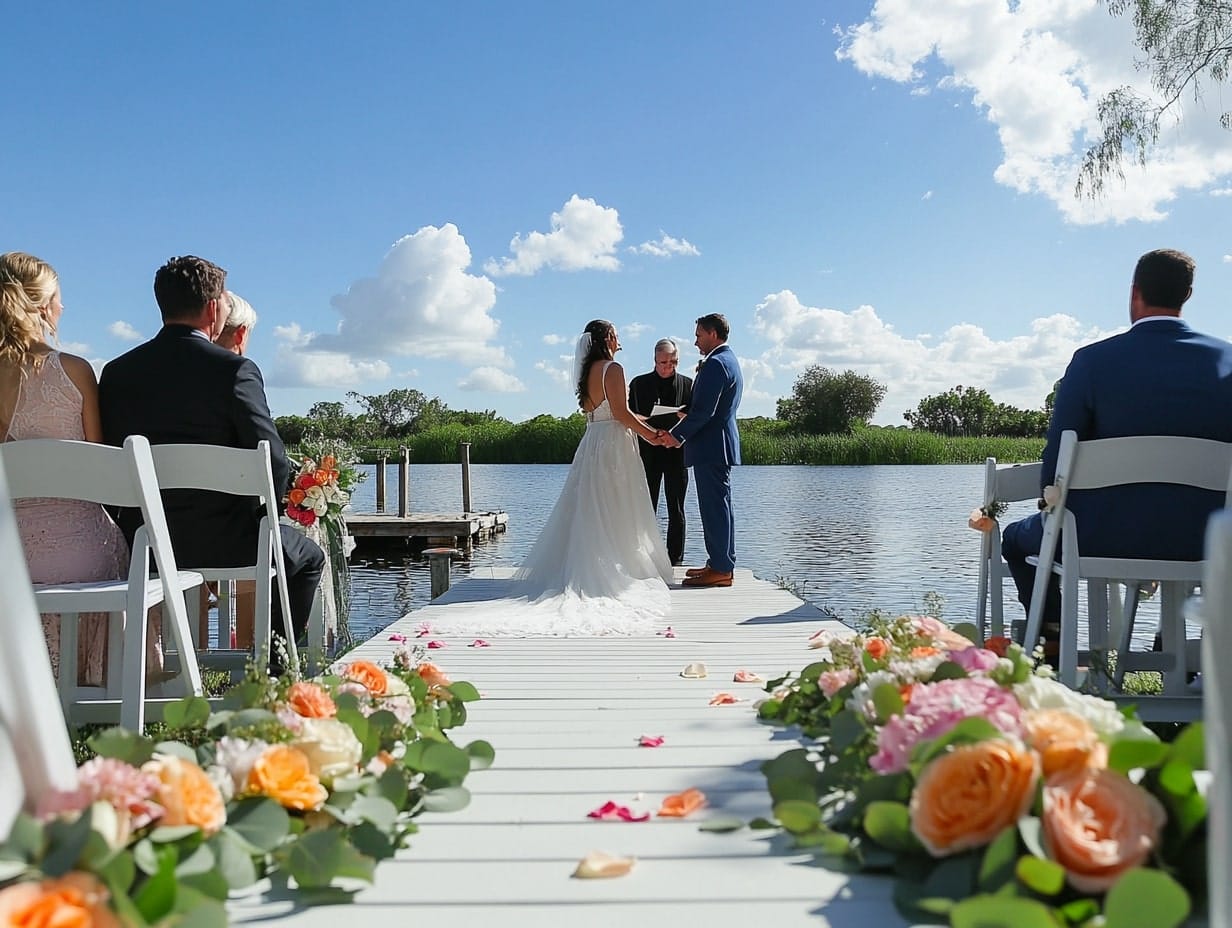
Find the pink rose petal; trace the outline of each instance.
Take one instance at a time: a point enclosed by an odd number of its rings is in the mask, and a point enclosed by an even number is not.
[[[426,647],[429,649],[442,649],[447,647],[446,642],[439,640],[432,640],[427,643]]]
[[[409,641],[408,636],[398,633],[394,633],[389,635],[389,640],[395,642],[405,642]]]
[[[665,630],[655,633],[659,636],[667,638],[675,638],[676,634],[671,626],[668,626]]]
[[[733,676],[733,682],[740,683],[760,683],[765,682],[763,678],[757,674],[743,669],[738,669]]]
[[[468,647],[482,648],[491,646],[489,642],[483,639],[475,639]]]
[[[430,623],[425,622],[420,624],[416,637],[424,637],[432,633],[432,627]]]
[[[619,805],[612,801],[608,801],[598,808],[588,813],[589,818],[601,820],[618,820],[628,822],[640,822],[649,821],[650,813],[644,813],[640,816],[634,813],[626,806]]]
[[[721,692],[714,695],[709,702],[709,706],[722,706],[736,704],[744,701],[740,698],[725,692]]]
[[[639,746],[652,748],[661,746],[665,742],[665,738],[662,736],[656,736],[642,735],[639,740]]]

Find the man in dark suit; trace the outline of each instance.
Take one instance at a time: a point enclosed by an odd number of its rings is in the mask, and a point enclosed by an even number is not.
[[[705,566],[687,571],[684,586],[727,587],[732,585],[735,560],[734,523],[731,495],[731,467],[740,463],[740,445],[736,416],[742,393],[742,376],[736,356],[727,344],[730,328],[724,316],[714,312],[696,320],[696,345],[705,358],[693,383],[693,394],[688,413],[668,434],[671,441],[684,446],[686,466],[693,468],[708,560]]]
[[[1135,270],[1130,295],[1130,330],[1080,349],[1074,355],[1058,388],[1041,469],[1042,488],[1054,482],[1062,431],[1074,430],[1079,440],[1148,435],[1195,437],[1232,442],[1232,344],[1194,331],[1180,319],[1181,308],[1191,295],[1195,262],[1186,254],[1173,250],[1155,250],[1140,257]],[[1210,513],[1223,506],[1223,494],[1190,487],[1146,484],[1069,493],[1066,505],[1074,514],[1083,555],[1201,561],[1205,526]],[[1040,552],[1043,518],[1038,514],[1005,527],[1002,548],[1023,604],[1029,610],[1036,570],[1025,559]],[[1057,638],[1061,592],[1054,576],[1043,614],[1046,640]]]
[[[654,349],[655,367],[653,371],[633,378],[629,386],[629,407],[632,412],[646,418],[648,424],[654,428],[668,430],[677,424],[679,417],[674,413],[650,416],[655,405],[676,409],[687,408],[691,400],[693,380],[677,372],[679,358],[678,347],[673,340],[665,338],[657,342]],[[644,441],[638,443],[647,479],[651,500],[657,512],[661,484],[665,490],[668,524],[666,545],[672,565],[679,566],[683,561],[686,524],[684,506],[688,483],[688,473],[682,448],[656,445]]]
[[[195,443],[254,449],[261,440],[269,440],[275,492],[288,490],[292,469],[268,408],[262,377],[255,363],[211,342],[224,328],[228,309],[224,270],[200,257],[174,257],[156,272],[154,290],[164,324],[157,336],[107,364],[101,373],[99,391],[104,441],[118,446],[131,434],[143,434],[152,444]],[[197,490],[175,490],[162,494],[176,561],[187,567],[231,567],[251,565],[256,561],[260,509],[256,500]],[[276,603],[279,609],[288,608],[298,636],[306,629],[313,600],[325,564],[322,549],[292,527],[280,526],[287,573],[289,604]],[[130,542],[140,522],[140,514],[126,509],[118,520]]]

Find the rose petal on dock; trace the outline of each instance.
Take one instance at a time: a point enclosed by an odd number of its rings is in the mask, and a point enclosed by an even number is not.
[[[760,675],[743,669],[738,669],[733,676],[733,682],[740,683],[761,683],[765,681]]]
[[[579,879],[590,879],[611,878],[627,875],[633,868],[637,859],[633,857],[619,857],[596,851],[588,854],[580,860],[572,876]]]
[[[598,808],[588,813],[586,817],[601,820],[616,820],[628,822],[644,822],[650,820],[650,813],[646,812],[639,815],[633,812],[629,807],[620,805],[612,801],[608,801]]]
[[[642,735],[639,740],[639,746],[652,748],[661,746],[665,742],[665,738],[662,736],[656,736]]]
[[[657,814],[661,817],[685,817],[702,808],[706,803],[706,797],[701,791],[695,788],[690,788],[679,793],[668,796],[663,800],[662,805]]]
[[[388,640],[395,642],[406,642],[410,639],[406,635],[398,633],[390,634]]]
[[[742,699],[726,692],[721,692],[714,695],[709,702],[709,706],[719,706],[730,705],[742,702]]]
[[[429,649],[442,649],[448,646],[445,641],[437,640],[432,640],[427,643],[426,647]]]
[[[489,642],[483,639],[476,639],[467,647],[484,648],[492,646]]]

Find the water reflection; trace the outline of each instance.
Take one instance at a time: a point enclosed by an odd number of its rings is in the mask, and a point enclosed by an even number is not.
[[[945,597],[945,617],[952,621],[969,620],[974,614],[979,537],[965,525],[968,513],[982,500],[983,465],[838,467],[746,466],[733,470],[733,499],[737,520],[737,561],[762,578],[788,581],[807,599],[848,621],[872,610],[891,612],[920,611],[925,593],[933,590]],[[550,513],[567,474],[567,465],[472,465],[472,504],[476,510],[503,509],[509,513],[509,530],[476,547],[470,561],[453,565],[455,580],[477,567],[517,565],[526,555]],[[357,641],[372,636],[394,620],[429,602],[428,564],[418,555],[357,552],[352,561],[351,632]],[[461,474],[457,465],[411,465],[410,511],[461,511]],[[685,562],[699,565],[705,558],[693,485],[685,502],[688,522]],[[355,511],[375,510],[375,482],[371,477],[361,484],[353,500]],[[397,510],[397,467],[390,464],[387,475],[389,510]],[[1023,616],[1009,583],[1004,594],[1006,619]],[[1029,501],[1012,507],[1002,521],[1023,517],[1034,510]],[[1141,612],[1146,629],[1157,614],[1156,603],[1147,603]]]

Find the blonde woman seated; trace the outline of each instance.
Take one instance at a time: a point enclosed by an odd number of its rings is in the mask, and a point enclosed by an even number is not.
[[[96,377],[88,361],[53,348],[63,307],[58,276],[49,264],[29,254],[12,252],[0,255],[0,441],[48,438],[102,441]],[[62,499],[26,499],[15,502],[17,521],[32,580],[38,584],[123,578],[128,568],[129,552],[122,533],[98,504]],[[102,685],[106,663],[107,614],[81,614],[78,635],[78,684]],[[44,614],[42,624],[54,674],[59,677],[60,647],[60,615]],[[161,654],[157,638],[151,634],[151,652],[147,657],[151,670],[162,669]]]
[[[252,329],[257,324],[257,315],[251,305],[241,297],[230,291],[224,291],[230,307],[224,328],[215,340],[215,343],[241,356],[246,355],[248,339]]]

